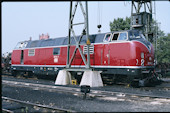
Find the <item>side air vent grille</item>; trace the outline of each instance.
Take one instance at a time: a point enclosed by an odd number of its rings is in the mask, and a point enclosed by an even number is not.
[[[29,49],[28,54],[28,56],[34,56],[35,54],[35,49]]]
[[[94,45],[90,45],[89,50],[90,54],[94,54]],[[87,45],[84,45],[83,50],[83,54],[87,54]]]

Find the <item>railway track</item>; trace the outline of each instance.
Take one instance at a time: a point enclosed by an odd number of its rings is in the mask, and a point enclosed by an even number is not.
[[[15,77],[10,73],[2,73],[2,75],[0,76],[4,77],[17,78],[29,79],[38,80],[38,78],[36,76],[28,77],[21,75],[17,75],[19,76]]]
[[[136,93],[132,92],[128,93],[123,91],[119,92],[108,90],[105,89],[109,87],[104,87],[102,88],[91,88],[91,89],[90,93],[87,93],[87,98],[86,96],[87,101],[83,101],[83,103],[86,102],[95,102],[97,99],[97,102],[104,102],[109,101],[110,103],[114,102],[121,101],[121,103],[127,102],[134,103],[139,102],[146,103],[154,105],[154,104],[159,105],[166,105],[166,106],[170,104],[170,96],[168,95],[165,96],[161,95],[143,94]],[[26,82],[27,81],[2,80],[2,86],[15,88],[15,87],[19,88],[20,86],[21,90],[23,87],[25,90],[29,88],[29,89],[37,91],[53,93],[56,95],[58,94],[58,93],[62,95],[66,94],[69,95],[71,94],[76,100],[76,97],[79,101],[84,99],[83,98],[84,94],[80,92],[80,87],[75,86],[75,87],[62,86],[50,85],[39,83],[30,83],[30,80]],[[50,112],[56,111],[54,112],[75,112],[73,111],[58,111],[56,110],[43,108],[46,105],[42,105],[42,107],[39,107],[33,104],[31,108],[34,109],[32,108],[36,109],[41,110],[41,113],[44,109],[47,110],[45,111],[50,110]],[[55,103],[52,105],[47,102],[46,103],[47,107],[54,107]],[[32,100],[29,101],[32,102],[33,102],[37,104],[36,98]],[[8,97],[15,98],[19,99],[17,97],[8,95],[10,96]],[[30,99],[26,99],[22,98],[23,99],[27,102]],[[27,110],[26,108],[29,108],[25,104],[25,110]],[[7,109],[6,112],[10,113],[9,109]],[[75,110],[74,107],[69,107],[74,110]],[[40,102],[37,103],[45,103],[42,101]],[[6,100],[2,98],[7,98],[5,97],[1,98],[4,100]],[[63,104],[61,108],[63,108],[64,105]],[[68,108],[68,104],[67,106],[66,108]],[[130,89],[129,87],[128,91]],[[170,94],[169,91],[168,94]],[[80,109],[75,109],[78,110]],[[19,91],[18,93],[20,93]],[[41,106],[40,104],[39,106]],[[104,90],[101,90],[102,89]]]
[[[12,73],[6,73],[2,74],[2,77],[6,77],[17,78],[30,79],[35,80],[37,80],[40,79],[35,76],[29,77],[24,76],[20,75],[22,76],[18,75],[17,77],[14,77],[10,74]],[[123,86],[128,85],[130,84],[127,83],[118,82],[115,84],[113,85],[125,85]],[[166,78],[163,78],[164,82],[169,83],[170,83],[170,77],[167,81]],[[114,84],[104,84],[104,86],[107,86],[112,85]],[[170,89],[170,86],[169,86],[167,87],[166,88],[166,89]],[[148,89],[148,87],[146,87],[144,88]],[[46,80],[50,80],[52,79],[48,79]],[[162,88],[164,88],[163,86]],[[160,86],[160,88],[161,88],[161,87]]]
[[[54,107],[53,107],[46,105],[38,104],[24,101],[11,98],[7,97],[3,97],[2,95],[2,100],[9,103],[10,105],[12,101],[13,107],[12,109],[7,107],[8,108],[2,108],[2,111],[5,113],[15,113],[16,109],[17,111],[18,112],[33,112],[33,111],[36,112],[67,112],[65,113],[70,112],[76,112],[76,111],[65,109]],[[16,103],[17,105],[19,102],[20,107],[19,108],[15,107]],[[31,109],[33,110],[31,111],[28,110]]]
[[[80,96],[84,96],[83,95],[80,91],[80,89],[78,86],[77,88],[61,86],[49,85],[40,84],[36,83],[35,85],[35,83],[21,82],[12,81],[2,80],[2,84],[5,84],[13,86],[21,87],[25,87],[32,88],[34,90],[46,90],[52,92],[52,91],[56,92],[55,91],[59,92],[70,93],[74,95]],[[148,98],[161,98],[170,99],[170,96],[153,95],[149,94],[145,94],[131,93],[127,93],[126,91],[126,93],[122,91],[122,92],[111,91],[107,91],[97,90],[92,89],[90,93],[86,95],[90,98],[104,97],[108,96],[112,96],[121,97],[121,96],[119,95],[123,95],[122,97],[131,98],[150,97]]]
[[[22,76],[14,77],[9,73],[4,73],[6,74],[2,74],[2,77],[6,77],[15,78],[30,79],[34,80],[38,80],[38,78],[34,76],[32,77],[26,77]],[[162,79],[164,83],[168,83],[169,85],[170,81],[170,77],[168,78],[162,78]],[[163,88],[170,89],[170,85],[168,86],[162,86],[164,87],[157,85],[159,86],[154,88]],[[117,84],[113,84],[116,85],[123,85],[121,86],[125,85],[124,86],[129,84],[125,83],[118,82]],[[149,87],[143,87],[146,89],[152,89]],[[108,86],[106,84],[103,85]],[[110,86],[110,85],[109,84],[109,86]]]

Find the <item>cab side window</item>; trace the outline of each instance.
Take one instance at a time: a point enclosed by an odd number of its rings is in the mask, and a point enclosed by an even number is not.
[[[24,49],[27,45],[29,43],[25,42],[19,42],[15,48],[16,49]]]
[[[114,33],[113,36],[112,41],[114,41],[118,39],[119,35],[119,33]]]
[[[119,40],[127,40],[127,33],[125,31],[124,33],[120,33],[120,35],[118,39]]]
[[[103,41],[105,42],[109,42],[112,35],[113,34],[108,33],[110,34],[106,34]]]

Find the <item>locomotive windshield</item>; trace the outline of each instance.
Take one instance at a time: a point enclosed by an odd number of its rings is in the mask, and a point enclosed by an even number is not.
[[[130,39],[137,39],[141,38],[145,39],[145,36],[143,34],[136,30],[131,30],[133,31],[129,31],[129,35]]]

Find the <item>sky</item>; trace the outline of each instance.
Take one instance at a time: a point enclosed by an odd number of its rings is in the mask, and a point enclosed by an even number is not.
[[[39,40],[39,35],[44,34],[49,34],[50,38],[63,37],[68,36],[69,15],[70,5],[70,1],[61,2],[55,1],[57,2],[1,2],[1,24],[2,22],[1,29],[1,34],[2,32],[1,39],[1,49],[2,54],[8,52],[12,52],[12,51],[18,42],[28,40],[32,37],[32,40]],[[101,2],[93,1],[88,2],[88,10],[89,30],[89,34],[94,34],[98,33],[97,25],[102,24],[101,33],[110,32],[110,28],[109,23],[118,18],[118,17],[122,18],[131,17],[131,2],[111,1],[99,1]],[[156,16],[154,14],[154,18],[156,17],[156,20],[161,23],[160,26],[161,30],[166,33],[170,33],[170,1],[156,1]],[[80,7],[78,6],[75,17],[74,23],[84,22]],[[82,31],[83,25],[74,27],[76,35],[80,35]],[[84,2],[81,3],[84,4]],[[100,10],[99,8],[100,5]]]

